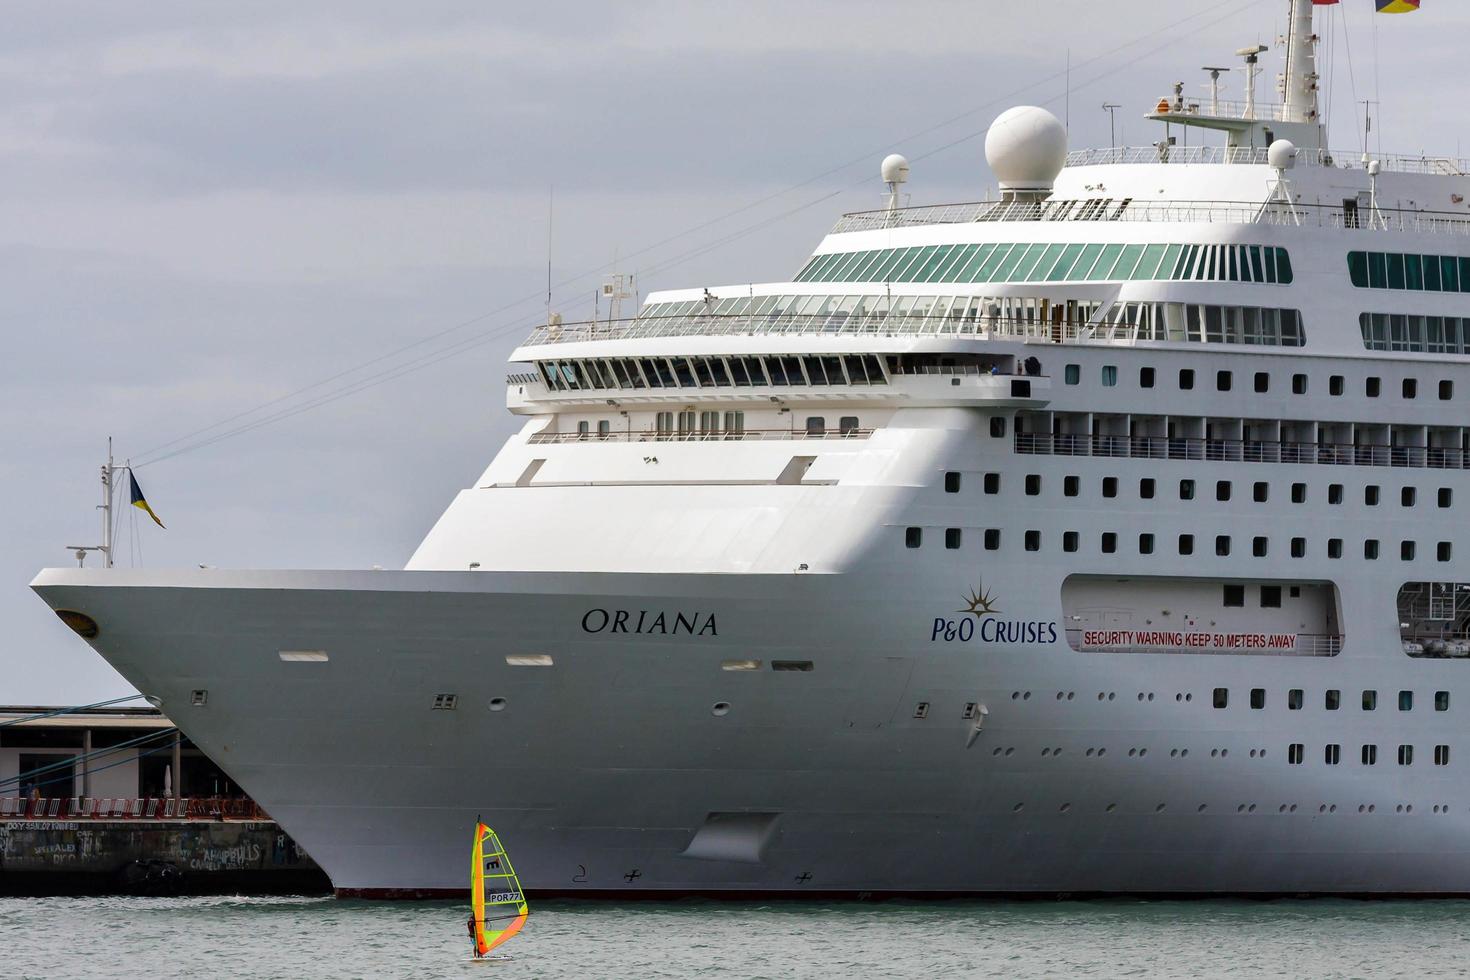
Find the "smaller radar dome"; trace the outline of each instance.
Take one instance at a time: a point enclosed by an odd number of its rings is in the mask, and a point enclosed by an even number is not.
[[[1002,190],[1048,190],[1066,163],[1067,135],[1064,125],[1050,112],[1037,106],[1018,106],[1005,111],[992,124],[987,133],[985,144],[986,159],[998,179]]]
[[[881,164],[880,170],[883,181],[887,183],[901,183],[906,182],[910,171],[909,163],[904,156],[894,153],[885,157]]]
[[[1268,150],[1268,164],[1276,170],[1285,170],[1292,169],[1297,161],[1298,149],[1289,139],[1278,139],[1271,144]]]

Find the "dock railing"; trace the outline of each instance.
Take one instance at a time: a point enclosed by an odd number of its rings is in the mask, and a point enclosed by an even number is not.
[[[97,820],[139,820],[148,821],[171,820],[214,820],[264,821],[272,818],[252,800],[239,798],[103,797],[44,797],[33,799],[21,797],[0,797],[0,820]]]

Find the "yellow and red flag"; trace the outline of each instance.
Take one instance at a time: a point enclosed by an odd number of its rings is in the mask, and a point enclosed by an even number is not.
[[[1420,0],[1375,0],[1377,13],[1405,13],[1418,11],[1420,7]]]

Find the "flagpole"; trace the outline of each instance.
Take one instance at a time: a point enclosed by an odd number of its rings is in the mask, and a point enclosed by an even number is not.
[[[116,470],[113,456],[112,437],[108,436],[108,460],[103,470],[103,487],[104,501],[102,506],[104,526],[103,544],[101,548],[104,558],[104,567],[109,568],[113,567],[113,480]]]

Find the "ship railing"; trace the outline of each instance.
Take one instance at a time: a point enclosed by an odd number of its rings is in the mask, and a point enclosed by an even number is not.
[[[1340,205],[1296,204],[1293,208],[1271,201],[1143,201],[1131,199],[1067,199],[1038,202],[996,201],[909,207],[891,210],[856,212],[843,215],[832,229],[833,234],[877,229],[980,222],[1123,222],[1301,226],[1333,229],[1406,231],[1418,233],[1470,235],[1470,216],[1456,212],[1364,207],[1347,209]],[[1456,161],[1443,163],[1445,167],[1459,166]]]
[[[598,433],[564,432],[534,433],[528,440],[531,445],[550,444],[612,442],[709,442],[795,440],[853,440],[870,438],[875,430],[871,427],[812,431],[797,429],[748,429],[737,432],[660,432],[651,430]]]
[[[1074,651],[1090,653],[1127,653],[1213,655],[1299,656],[1328,657],[1337,656],[1342,650],[1343,636],[1335,634],[1318,634],[1296,633],[1294,647],[1283,647],[1266,644],[1223,647],[1214,642],[1202,643],[1197,646],[1126,643],[1083,645],[1083,634],[1094,630],[1072,629],[1065,630],[1068,642]],[[1097,631],[1118,632],[1135,632],[1127,628],[1100,627]]]
[[[1470,454],[1460,447],[1360,445],[1320,442],[1125,435],[1016,432],[1014,439],[1015,451],[1020,454],[1174,460],[1316,464],[1465,470],[1470,468]]]
[[[508,386],[514,387],[535,384],[542,380],[538,375],[530,373],[512,373],[507,375],[506,382]]]
[[[64,820],[68,821],[135,820],[224,820],[261,821],[271,819],[254,801],[247,798],[195,797],[174,798],[170,797],[7,797],[0,799],[0,820]]]
[[[843,314],[723,314],[705,313],[541,325],[534,328],[523,346],[595,341],[700,336],[789,336],[851,338],[963,337],[976,339],[1007,338],[1033,339],[1059,343],[1092,340],[1092,325],[1080,322],[1052,323],[1034,319],[978,314],[961,316],[893,315],[881,310]]]

